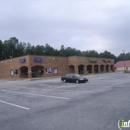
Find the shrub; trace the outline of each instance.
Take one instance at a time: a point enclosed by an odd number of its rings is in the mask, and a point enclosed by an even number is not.
[[[124,70],[124,73],[130,73],[130,70]]]
[[[126,70],[124,70],[124,73],[128,73],[128,71]]]

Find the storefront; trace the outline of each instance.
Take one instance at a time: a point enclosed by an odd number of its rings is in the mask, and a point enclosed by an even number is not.
[[[94,58],[78,56],[63,57],[53,56],[48,56],[30,55],[26,55],[28,56],[24,56],[10,59],[6,60],[0,61],[0,78],[27,78],[46,77],[57,76],[61,76],[67,73],[71,73],[88,74],[100,73],[111,72],[112,68],[114,68],[114,61],[113,59],[101,58]]]

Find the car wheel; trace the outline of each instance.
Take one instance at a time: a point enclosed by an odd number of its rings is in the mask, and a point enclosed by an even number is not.
[[[63,82],[66,83],[66,80],[64,78]]]
[[[79,82],[79,80],[76,80],[77,85]]]

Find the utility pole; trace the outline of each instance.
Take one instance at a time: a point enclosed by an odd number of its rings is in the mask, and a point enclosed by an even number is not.
[[[122,50],[124,54],[124,72],[125,70],[125,50]]]

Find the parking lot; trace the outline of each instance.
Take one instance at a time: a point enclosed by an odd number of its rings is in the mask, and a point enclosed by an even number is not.
[[[117,124],[118,120],[122,118],[126,120],[126,121],[130,119],[130,108],[129,110],[130,102],[129,98],[130,96],[130,75],[122,72],[116,73],[108,73],[93,75],[86,75],[83,77],[87,77],[89,81],[86,83],[78,83],[80,84],[72,83],[65,83],[61,82],[60,78],[45,78],[45,79],[29,81],[25,80],[14,81],[0,80],[0,130],[113,130],[118,130]]]

